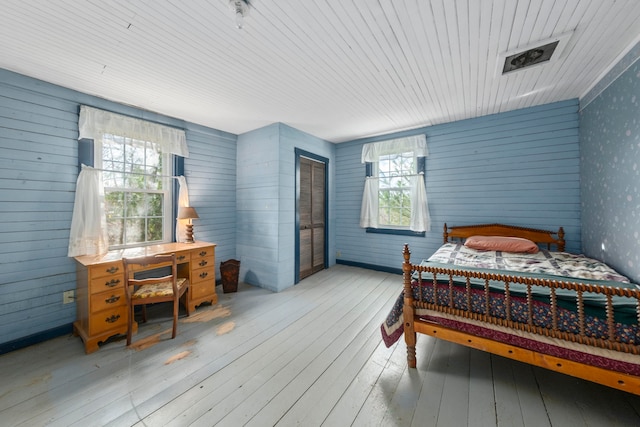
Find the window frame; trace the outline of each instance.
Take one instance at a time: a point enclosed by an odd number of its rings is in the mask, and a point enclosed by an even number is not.
[[[423,237],[426,235],[426,231],[419,232],[410,230],[409,227],[390,227],[386,226],[377,228],[369,227],[365,228],[366,233],[379,234],[399,235],[406,236]],[[415,151],[413,151],[416,164],[417,174],[422,174],[422,179],[424,179],[426,184],[426,157],[416,155]],[[376,162],[365,162],[365,173],[366,177],[374,177],[377,170]],[[406,153],[410,151],[402,151]]]
[[[173,240],[172,236],[174,227],[171,218],[173,211],[174,189],[172,184],[173,168],[174,163],[172,154],[163,152],[160,147],[162,169],[159,175],[162,182],[162,190],[140,189],[141,188],[133,189],[130,187],[122,187],[122,193],[129,193],[163,194],[162,215],[162,240],[148,241],[145,230],[145,240],[140,242],[119,244],[112,244],[109,241],[109,250],[115,250],[169,243]],[[103,141],[94,141],[95,148],[94,153],[94,164],[97,169],[101,169],[103,172],[110,171],[104,167],[103,158]],[[150,143],[154,145],[154,141],[144,141],[115,134],[109,134],[119,138],[124,138],[125,145],[129,145],[131,141],[138,141],[146,144]],[[145,175],[142,173],[132,173],[117,171],[112,171],[126,175]],[[145,220],[153,217],[145,213]],[[103,184],[103,190],[106,194],[107,186]],[[113,187],[114,190],[121,187]],[[126,220],[127,216],[122,217]]]
[[[178,155],[167,153],[163,153],[163,174],[166,181],[169,197],[165,199],[163,209],[163,241],[144,242],[136,244],[109,246],[109,250],[116,250],[128,248],[149,246],[157,244],[175,242],[175,217],[177,217],[177,211],[179,183],[172,177],[180,175],[184,175],[184,157]],[[97,140],[83,138],[78,141],[78,171],[81,170],[82,164],[100,169],[102,165],[102,144]]]

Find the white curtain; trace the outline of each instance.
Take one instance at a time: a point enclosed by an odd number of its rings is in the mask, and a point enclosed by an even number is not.
[[[428,152],[425,134],[418,135],[400,138],[365,144],[363,148],[361,160],[362,163],[371,162],[377,162],[380,156],[398,153],[414,152],[417,157],[424,157],[428,156]]]
[[[101,172],[90,167],[82,165],[81,171],[78,177],[71,226],[68,251],[68,257],[103,254],[108,251],[108,237],[104,207],[104,195]]]
[[[188,189],[185,177],[180,175],[177,179],[178,179],[179,186],[178,207],[184,207],[189,206],[189,200]],[[176,242],[186,242],[186,226],[189,220],[187,219],[179,220],[181,219],[176,219]]]
[[[90,139],[101,141],[103,134],[113,134],[145,141],[152,141],[160,145],[163,152],[178,155],[184,157],[189,157],[185,131],[135,118],[117,114],[82,105],[80,110],[79,125],[79,139]]]
[[[426,189],[424,181],[424,174],[420,173],[412,178],[411,209],[410,230],[418,232],[430,231],[430,227],[431,223],[427,199]]]
[[[365,228],[378,228],[378,210],[379,206],[378,191],[379,187],[378,185],[378,177],[366,177],[361,208],[360,227]]]

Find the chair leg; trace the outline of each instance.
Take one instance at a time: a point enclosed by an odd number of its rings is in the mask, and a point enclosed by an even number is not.
[[[175,298],[174,300],[173,309],[173,324],[172,339],[175,338],[177,331],[177,325],[179,306],[179,298]]]
[[[146,304],[143,304],[142,306],[142,310],[143,322],[146,323],[147,321],[147,315],[146,308]]]
[[[126,345],[129,346],[131,345],[132,337],[132,330],[134,311],[134,307],[132,304],[129,308],[128,319],[127,334]]]

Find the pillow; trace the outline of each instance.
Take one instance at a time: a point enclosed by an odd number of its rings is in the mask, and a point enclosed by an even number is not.
[[[471,236],[465,240],[465,246],[473,249],[499,251],[519,253],[527,253],[534,254],[538,252],[539,250],[538,246],[533,242],[527,239],[514,237],[490,236]]]

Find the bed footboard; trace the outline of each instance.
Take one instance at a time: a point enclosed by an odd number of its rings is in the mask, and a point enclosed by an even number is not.
[[[556,371],[629,392],[640,395],[640,364],[637,357],[640,352],[640,290],[632,288],[622,288],[509,275],[411,264],[409,246],[405,243],[403,253],[403,324],[409,368],[416,368],[416,342],[418,333],[429,335],[498,355]],[[628,298],[630,306],[635,306],[635,324],[628,328],[617,321],[613,298]],[[604,301],[603,315],[594,335],[590,328],[592,320],[585,307],[585,300],[595,295]],[[592,363],[597,357],[579,358],[564,356],[574,351],[576,345],[580,348],[596,348],[605,355],[603,360],[612,355],[614,363]],[[567,329],[565,322],[567,314],[557,293],[575,292],[575,310],[569,312],[576,324]],[[561,349],[560,353],[541,350],[537,347],[520,346],[523,334],[537,340],[549,340]],[[514,333],[521,338],[513,340],[496,339],[494,335],[476,334],[485,327],[498,335]],[[532,292],[535,287],[549,290],[548,303],[537,301]],[[540,325],[540,314],[533,315],[543,304],[548,324]],[[489,281],[504,283],[502,291],[490,290]],[[515,295],[511,288],[517,285],[525,289],[524,295]],[[504,312],[497,315],[492,311],[495,305],[503,306]],[[482,307],[478,310],[468,309],[473,306],[472,299]],[[468,329],[452,326],[457,324],[472,325]],[[517,314],[510,311],[519,304],[520,309]],[[476,284],[484,281],[484,288]],[[626,360],[621,365],[616,360]],[[471,280],[477,285],[472,289]],[[621,330],[629,335],[621,336]],[[425,296],[428,291],[432,297]],[[617,357],[624,353],[624,358]]]

